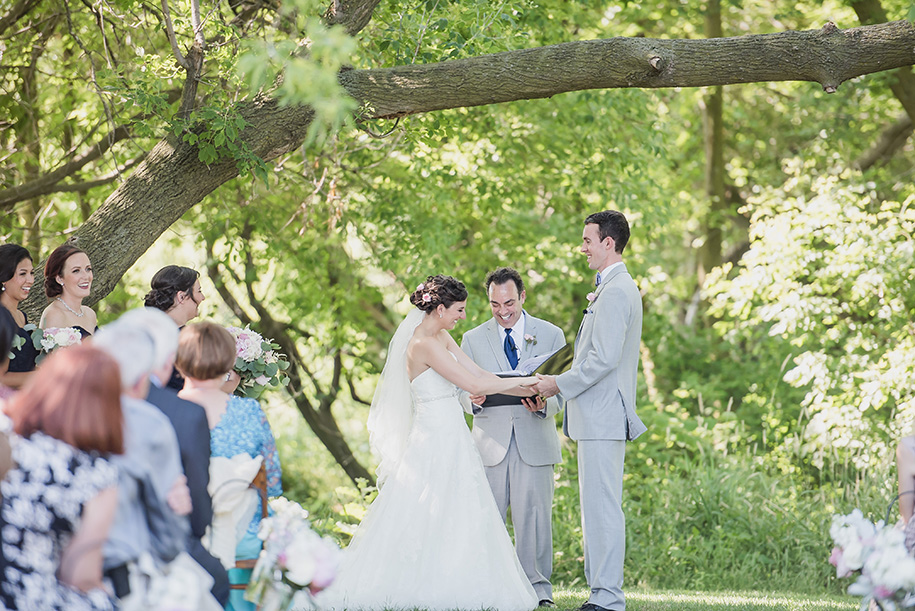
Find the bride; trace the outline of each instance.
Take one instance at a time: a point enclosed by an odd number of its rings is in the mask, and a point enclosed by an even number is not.
[[[429,276],[409,298],[417,309],[408,315],[395,333],[369,415],[368,425],[372,447],[381,458],[377,472],[379,491],[343,556],[336,582],[316,599],[319,607],[326,609],[371,610],[394,609],[527,611],[537,606],[538,600],[521,567],[495,503],[456,395],[457,386],[476,395],[499,393],[532,396],[529,386],[537,380],[525,377],[503,379],[481,369],[459,347],[447,331],[465,316],[467,292],[463,284],[449,276]]]

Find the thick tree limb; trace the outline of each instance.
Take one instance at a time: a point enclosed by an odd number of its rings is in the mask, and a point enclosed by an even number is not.
[[[807,81],[820,83],[828,93],[850,78],[915,64],[915,29],[908,21],[897,22],[840,30],[830,23],[820,30],[700,40],[665,40],[641,38],[621,38],[564,43],[546,47],[508,52],[434,64],[406,66],[387,69],[347,71],[340,80],[353,97],[367,104],[366,118],[389,118],[444,109],[549,97],[561,93],[586,89],[698,87],[769,81]]]
[[[764,81],[804,80],[819,82],[830,91],[849,78],[915,63],[915,27],[902,21],[840,31],[831,25],[820,30],[708,40],[615,39],[577,42],[428,65],[375,70],[352,70],[341,73],[340,80],[350,93],[364,104],[363,118],[393,117],[442,109],[547,97],[574,90],[625,87],[689,87]],[[169,137],[159,143],[132,174],[74,235],[101,273],[97,274],[89,304],[107,295],[121,276],[169,226],[212,191],[239,173],[232,159],[207,166],[198,160],[196,148]],[[280,107],[274,99],[259,98],[243,105],[239,112],[251,124],[241,135],[253,152],[269,161],[298,147],[304,141],[314,113],[308,107]],[[374,0],[367,0],[362,6],[373,5]],[[31,297],[40,301],[37,291]]]

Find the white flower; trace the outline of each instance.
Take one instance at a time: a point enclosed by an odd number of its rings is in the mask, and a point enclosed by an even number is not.
[[[592,292],[589,292],[586,296],[586,297],[589,302],[593,302],[596,298],[596,293]]]

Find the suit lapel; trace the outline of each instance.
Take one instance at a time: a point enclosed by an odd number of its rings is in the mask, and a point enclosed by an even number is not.
[[[537,337],[537,327],[536,320],[524,311],[525,321],[525,336]],[[528,342],[523,336],[521,339],[521,361],[531,357],[535,349],[534,340]]]
[[[504,334],[501,326],[499,326],[494,317],[487,324],[487,337],[496,359],[499,364],[500,370],[505,371],[512,370],[505,353],[504,348]]]

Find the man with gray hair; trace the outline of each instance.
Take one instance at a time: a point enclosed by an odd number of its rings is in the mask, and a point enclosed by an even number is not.
[[[124,454],[113,456],[111,461],[118,467],[118,505],[108,539],[103,547],[104,570],[118,598],[129,596],[131,587],[130,568],[146,552],[159,562],[169,562],[182,551],[188,528],[187,516],[192,507],[181,464],[176,434],[167,417],[155,407],[145,401],[149,385],[149,375],[154,367],[155,343],[147,331],[128,320],[107,325],[94,334],[93,345],[105,351],[117,361],[121,373],[122,391],[121,402],[125,426]],[[162,516],[163,536],[153,536],[149,522],[149,509]]]
[[[141,307],[127,312],[119,319],[118,323],[129,323],[145,330],[154,342],[153,366],[148,393],[146,400],[164,413],[171,423],[176,433],[182,464],[191,498],[190,529],[186,551],[215,579],[211,593],[224,607],[229,597],[229,583],[227,573],[221,562],[207,551],[202,544],[202,539],[212,519],[212,500],[209,493],[210,433],[205,411],[200,405],[181,398],[170,388],[165,385],[171,377],[177,349],[179,330],[172,318],[158,308]]]

